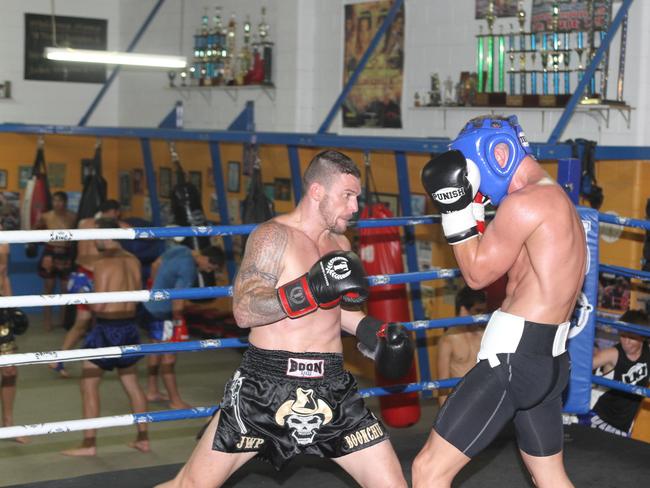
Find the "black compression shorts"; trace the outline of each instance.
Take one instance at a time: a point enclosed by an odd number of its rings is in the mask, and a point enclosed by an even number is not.
[[[356,382],[350,373],[344,370],[342,354],[331,353],[299,353],[264,350],[251,345],[245,353],[240,367],[226,385],[213,446],[214,450],[231,453],[246,452],[257,452],[259,457],[269,461],[278,470],[297,454],[303,453],[335,458],[372,446],[388,438],[385,427],[366,407],[357,390]]]
[[[518,445],[521,450],[533,456],[548,456],[561,452],[563,444],[562,404],[561,395],[568,382],[570,371],[570,361],[567,351],[554,358],[550,353],[555,335],[556,327],[526,321],[523,337],[515,353],[497,355],[500,364],[492,369],[488,360],[481,360],[460,382],[440,410],[434,426],[436,432],[470,458],[475,456],[493,440],[510,420],[514,419]]]

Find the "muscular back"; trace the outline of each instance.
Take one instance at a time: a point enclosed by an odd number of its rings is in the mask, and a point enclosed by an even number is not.
[[[102,292],[133,291],[141,289],[141,274],[140,263],[135,256],[121,249],[116,249],[111,251],[104,252],[95,263],[95,292]],[[123,302],[92,305],[92,309],[98,317],[107,318],[129,318],[135,316],[136,302]]]
[[[498,209],[494,220],[489,224],[483,237],[475,245],[456,253],[461,269],[473,288],[487,285],[507,272],[508,280],[505,299],[502,305],[502,311],[522,316],[531,321],[554,324],[563,322],[569,319],[583,283],[586,259],[586,245],[583,227],[575,208],[561,187],[548,178],[544,178],[535,184],[528,185],[505,198]]]
[[[325,232],[315,243],[287,216],[280,216],[258,227],[248,240],[240,271],[235,281],[233,311],[240,327],[251,327],[250,340],[256,347],[302,352],[306,351],[341,352],[341,308],[337,307],[327,310],[319,309],[315,312],[297,319],[288,319],[277,303],[276,287],[306,273],[321,256],[334,250],[349,249],[349,243],[344,237]]]

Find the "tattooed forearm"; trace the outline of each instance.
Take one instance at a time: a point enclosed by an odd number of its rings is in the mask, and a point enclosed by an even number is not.
[[[237,322],[240,327],[252,327],[271,323],[283,318],[285,314],[280,305],[275,288],[282,266],[283,258],[289,238],[287,229],[279,224],[270,222],[259,226],[249,239],[240,271],[235,281],[233,300],[233,311]]]

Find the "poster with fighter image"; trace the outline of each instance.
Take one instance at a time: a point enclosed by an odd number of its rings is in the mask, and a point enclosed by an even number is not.
[[[565,0],[558,3],[557,0],[533,0],[531,20],[531,29],[533,32],[548,31],[552,31],[552,17],[553,5],[557,3],[559,7],[558,28],[559,31],[589,31],[592,27],[592,16],[595,29],[601,29],[607,27],[607,21],[610,17],[612,0]],[[593,3],[593,13],[589,8],[589,3]]]
[[[344,127],[402,128],[401,103],[403,78],[405,14],[403,5],[375,49],[343,104],[342,110]],[[345,37],[343,81],[345,83],[353,73],[375,34],[381,26],[393,3],[391,0],[381,0],[375,2],[357,3],[345,6],[345,24],[344,33]]]

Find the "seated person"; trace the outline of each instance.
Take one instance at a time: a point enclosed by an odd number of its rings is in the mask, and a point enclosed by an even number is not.
[[[596,350],[593,357],[593,369],[597,369],[602,367],[604,376],[613,370],[613,380],[625,383],[644,387],[648,385],[650,377],[650,350],[644,336],[621,330],[619,334],[620,341],[614,347]],[[622,391],[611,389],[603,394],[598,400],[591,411],[586,414],[578,415],[579,423],[608,432],[625,437],[629,435],[636,414],[643,397]],[[647,315],[640,310],[629,310],[620,317],[621,321],[650,327],[650,321]]]
[[[485,325],[464,325],[447,329],[438,342],[438,377],[444,379],[462,377],[477,363],[477,355],[479,351]],[[486,295],[483,291],[473,290],[465,285],[458,293],[455,301],[456,315],[462,317],[486,313]],[[438,397],[438,402],[441,407],[447,398],[446,390],[440,390]]]

